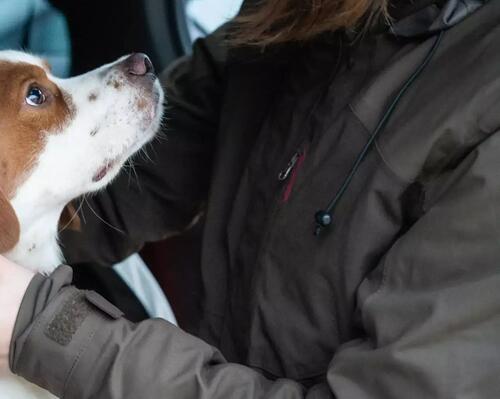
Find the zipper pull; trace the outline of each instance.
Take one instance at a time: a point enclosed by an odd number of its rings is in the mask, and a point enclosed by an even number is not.
[[[278,180],[281,181],[285,181],[289,176],[292,171],[296,165],[301,155],[301,151],[299,150],[300,151],[296,151],[285,168],[281,170],[278,176]]]

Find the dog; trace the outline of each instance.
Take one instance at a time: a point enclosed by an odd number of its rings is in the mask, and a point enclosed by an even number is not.
[[[151,62],[146,55],[138,53],[126,56],[85,74],[67,79],[60,79],[52,76],[49,65],[42,59],[26,53],[11,51],[0,51],[0,253],[15,262],[36,272],[47,274],[64,261],[58,242],[58,228],[61,216],[67,204],[81,195],[102,189],[117,175],[125,161],[155,136],[160,127],[163,109],[164,94]],[[31,399],[54,398],[49,393],[14,376],[0,377],[0,399]]]

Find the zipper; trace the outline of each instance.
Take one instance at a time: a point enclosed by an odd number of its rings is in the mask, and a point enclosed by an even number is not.
[[[293,190],[297,177],[299,171],[306,157],[306,148],[303,148],[296,151],[292,156],[286,167],[282,170],[280,172],[277,179],[281,182],[287,182],[282,194],[281,201],[282,203],[286,203],[289,199]]]

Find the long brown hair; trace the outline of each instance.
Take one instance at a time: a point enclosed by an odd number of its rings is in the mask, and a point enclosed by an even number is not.
[[[388,0],[257,0],[254,4],[246,6],[234,22],[234,26],[230,40],[234,45],[248,45],[263,46],[288,42],[297,42],[306,41],[322,33],[342,29],[350,29],[358,27],[362,24],[368,24],[380,15],[387,15],[387,6]]]

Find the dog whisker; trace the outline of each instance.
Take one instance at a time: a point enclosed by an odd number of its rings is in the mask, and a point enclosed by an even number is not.
[[[125,232],[105,220],[100,216],[97,213],[92,207],[90,204],[90,203],[84,196],[84,199],[88,207],[95,216],[97,218],[107,226],[118,232],[122,234],[125,234]]]
[[[59,233],[66,229],[69,225],[70,226],[77,216],[79,216],[78,214],[81,210],[84,202],[82,198],[78,207],[75,211],[73,215],[70,219],[63,227],[59,229]]]

